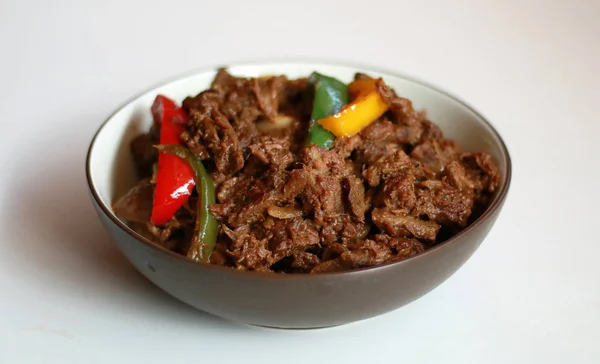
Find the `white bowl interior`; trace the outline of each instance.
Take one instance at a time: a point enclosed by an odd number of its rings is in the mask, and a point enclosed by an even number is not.
[[[483,151],[492,155],[500,165],[501,173],[505,176],[508,163],[502,152],[502,143],[482,117],[465,105],[442,92],[413,80],[385,73],[352,67],[314,63],[287,63],[278,63],[240,65],[228,67],[231,74],[251,77],[256,76],[282,74],[292,78],[306,77],[314,71],[335,77],[345,82],[350,82],[356,72],[363,72],[375,77],[380,77],[400,95],[411,100],[415,108],[426,110],[429,119],[440,127],[448,138],[455,139],[466,151]],[[101,201],[108,210],[112,211],[111,205],[113,200],[123,194],[136,182],[135,169],[129,147],[131,141],[138,135],[148,131],[151,125],[150,107],[157,94],[163,94],[179,102],[189,95],[195,95],[209,87],[217,71],[212,70],[197,73],[168,83],[146,92],[124,106],[111,116],[96,136],[89,155],[89,164],[91,181]]]

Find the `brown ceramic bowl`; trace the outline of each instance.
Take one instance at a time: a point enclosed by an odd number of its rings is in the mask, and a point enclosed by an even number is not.
[[[506,198],[511,178],[511,164],[508,151],[501,138],[488,121],[466,104],[445,92],[415,80],[389,72],[333,64],[282,62],[238,65],[228,68],[235,75],[256,76],[267,74],[284,74],[290,77],[305,77],[315,70],[349,82],[355,72],[365,72],[373,76],[381,77],[401,95],[412,100],[416,108],[427,110],[429,118],[441,127],[447,137],[455,139],[466,150],[489,152],[496,160],[503,176],[501,184],[488,210],[470,226],[449,240],[422,254],[406,260],[377,267],[343,273],[309,274],[276,274],[241,271],[214,265],[193,263],[137,234],[115,215],[111,208],[111,202],[135,183],[133,163],[129,151],[129,142],[137,135],[148,130],[151,122],[149,107],[158,92],[180,101],[188,95],[194,95],[208,87],[215,74],[215,69],[201,71],[164,84],[135,97],[110,116],[95,135],[88,152],[86,170],[92,201],[101,220],[118,246],[134,266],[152,282],[174,297],[196,308],[227,319],[249,324],[283,328],[316,328],[343,324],[376,316],[399,308],[427,293],[443,282],[461,267],[480,245],[494,224]]]

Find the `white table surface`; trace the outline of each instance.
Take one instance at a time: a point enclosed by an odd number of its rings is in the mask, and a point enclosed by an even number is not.
[[[156,363],[177,362],[300,363],[325,361],[343,363],[386,362],[435,363],[600,363],[600,253],[599,224],[600,90],[600,2],[596,1],[379,1],[297,1],[287,6],[284,1],[169,1],[86,1],[0,1],[0,187],[0,363]],[[514,163],[514,181],[503,212],[483,246],[456,274],[431,293],[404,308],[370,320],[331,329],[307,331],[277,331],[233,324],[191,309],[151,285],[128,264],[104,231],[92,210],[84,175],[84,159],[90,138],[107,115],[130,95],[173,75],[200,67],[248,59],[294,56],[346,60],[394,69],[432,82],[462,97],[491,119],[508,144]]]

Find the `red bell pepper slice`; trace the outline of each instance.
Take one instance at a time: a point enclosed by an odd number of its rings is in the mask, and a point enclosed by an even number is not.
[[[170,111],[174,110],[178,108],[174,101],[162,95],[157,95],[156,99],[151,107],[151,112],[155,123],[160,125],[162,123],[164,115],[164,111]]]
[[[159,153],[155,192],[151,220],[153,224],[160,225],[168,222],[184,204],[191,194],[195,184],[193,171],[187,162],[172,154]],[[153,104],[151,110],[155,123],[161,123],[160,144],[172,144],[181,145],[180,136],[184,129],[184,124],[188,122],[186,113],[171,100],[159,94]]]

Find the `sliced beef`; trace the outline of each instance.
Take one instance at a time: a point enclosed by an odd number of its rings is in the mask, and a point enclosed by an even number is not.
[[[280,219],[275,219],[273,224],[268,231],[270,237],[269,242],[270,249],[273,253],[273,259],[275,262],[298,253],[303,252],[309,248],[318,246],[320,240],[318,231],[314,223],[310,220],[306,220],[300,217],[282,220]]]
[[[274,262],[273,255],[269,247],[268,240],[264,237],[260,237],[260,232],[252,230],[249,225],[245,225],[233,230],[229,229],[226,225],[222,227],[223,232],[231,241],[228,252],[234,260],[236,267],[252,270],[261,271],[271,271],[271,266]]]
[[[395,256],[393,260],[402,260],[421,253],[425,251],[425,247],[419,240],[412,238],[403,238],[391,237],[388,235],[383,234],[379,234],[375,236],[375,240],[380,244],[384,244],[391,248]]]
[[[196,136],[192,141],[200,141],[210,154],[210,157],[215,164],[217,170],[224,175],[230,175],[236,172],[242,168],[244,164],[244,158],[242,149],[238,142],[238,138],[232,126],[228,120],[218,109],[214,108],[200,107],[201,108],[191,110],[189,116],[189,124],[187,128],[187,133]],[[189,139],[184,135],[183,139],[186,143]]]
[[[402,150],[398,150],[393,153],[381,158],[376,162],[368,167],[363,174],[364,177],[370,186],[377,186],[381,181],[393,176],[397,175],[411,167],[413,162],[411,160]]]
[[[364,169],[381,159],[400,150],[403,150],[401,146],[395,143],[382,143],[375,141],[371,141],[365,140],[356,150],[353,156],[354,163],[362,169]]]
[[[306,252],[298,252],[293,255],[293,259],[291,263],[291,267],[297,272],[307,273],[311,271],[314,267],[318,265],[321,261],[318,256],[312,253]]]
[[[387,207],[391,209],[403,209],[409,211],[415,207],[417,199],[414,186],[415,178],[409,171],[390,178],[385,181],[383,187],[376,197],[376,204],[380,207]]]
[[[301,151],[301,160],[306,169],[313,172],[323,174],[323,173],[331,175],[340,176],[346,175],[348,171],[344,159],[334,151],[324,149],[315,145],[311,145]]]
[[[279,96],[285,87],[286,85],[286,78],[282,76],[276,76],[278,77],[260,78],[252,79],[252,89],[258,102],[259,107],[267,119],[274,121],[278,113],[279,103]]]
[[[340,259],[343,265],[349,268],[358,268],[379,265],[389,260],[392,256],[392,252],[386,244],[382,244],[372,240],[367,239],[350,247],[350,250],[340,255],[339,259]]]
[[[192,111],[195,111],[197,116],[195,120],[189,122],[189,125],[180,137],[185,146],[201,159],[204,160],[211,158],[211,155],[205,142],[205,136],[202,132],[203,128],[203,115],[205,115],[208,110],[217,109],[222,102],[224,97],[214,90],[210,89],[202,92],[197,97],[188,97],[183,101],[182,106],[190,119]],[[207,119],[206,123],[210,123]]]
[[[248,145],[252,139],[257,133],[255,123],[263,114],[259,101],[256,95],[256,91],[253,86],[255,80],[247,78],[234,77],[230,75],[224,70],[220,70],[215,78],[212,89],[219,97],[221,101],[218,106],[219,110],[232,124],[235,128],[241,146],[244,147]]]
[[[377,89],[384,102],[390,105],[390,112],[394,117],[396,122],[406,125],[417,125],[421,123],[425,116],[423,113],[414,109],[411,101],[405,98],[400,97],[388,86],[381,80],[377,82]]]
[[[276,196],[264,180],[252,178],[248,185],[248,190],[238,189],[236,194],[224,202],[210,206],[209,211],[219,220],[226,223],[230,226],[235,228],[240,227],[258,222],[264,219],[267,208],[276,202],[274,200]]]
[[[344,213],[344,201],[341,180],[348,172],[345,162],[339,155],[332,151],[326,150],[315,145],[303,149],[302,154],[303,174],[306,179],[306,184],[303,192],[300,197],[304,202],[306,211],[314,214],[315,223],[324,226],[331,220]]]
[[[238,194],[247,192],[254,181],[254,178],[242,175],[243,176],[236,176],[224,181],[220,184],[216,190],[216,198],[217,202],[222,203],[226,203],[226,202],[234,199]]]
[[[356,176],[349,176],[344,178],[343,182],[347,195],[347,201],[352,215],[360,221],[364,221],[365,213],[369,207],[369,202],[365,195],[365,188],[362,179]]]
[[[154,146],[156,142],[149,133],[141,134],[132,141],[130,147],[136,169],[140,178],[146,178],[151,176],[153,172],[153,167],[158,158],[158,152]]]
[[[154,189],[154,185],[150,183],[150,179],[146,178],[141,180],[124,195],[119,198],[112,206],[113,210],[117,216],[124,220],[132,222],[145,223],[150,220],[152,212]]]
[[[479,192],[487,192],[492,193],[496,190],[500,183],[500,174],[498,168],[489,154],[483,153],[462,153],[460,156],[460,161],[463,162],[467,171],[468,177],[474,184],[474,188]]]
[[[448,182],[454,187],[462,191],[473,191],[476,187],[476,182],[477,180],[467,175],[467,171],[463,163],[459,161],[455,160],[446,165],[445,167],[443,180]]]
[[[417,216],[425,216],[429,219],[439,224],[447,225],[456,224],[462,227],[466,226],[473,207],[473,192],[468,190],[464,192],[444,181],[432,180],[420,182],[416,190],[417,200],[416,206],[412,213]]]
[[[438,178],[443,172],[445,168],[449,163],[458,158],[458,148],[455,143],[444,140],[426,140],[414,148],[411,154],[411,158],[415,161],[419,162],[427,171],[430,178]]]
[[[364,240],[355,244],[347,251],[343,253],[338,257],[332,260],[323,262],[313,268],[312,273],[332,272],[374,266],[382,264],[393,258],[392,252],[386,244],[382,244],[372,240]]]
[[[184,226],[180,220],[174,218],[161,225],[157,226],[147,221],[147,227],[150,232],[154,237],[158,239],[158,241],[164,245],[170,240],[175,232],[180,229]]]
[[[290,144],[289,140],[285,139],[269,137],[268,136],[262,138],[257,142],[249,146],[250,153],[261,162],[267,165],[273,166],[278,169],[286,169],[294,160],[294,156],[290,150]]]
[[[351,156],[352,152],[360,146],[363,141],[359,133],[351,137],[344,137],[336,138],[333,149],[338,155],[343,158],[347,158]]]
[[[212,173],[219,182],[226,180],[244,167],[245,157],[250,153],[267,162],[275,162],[282,166],[294,159],[290,151],[297,147],[299,138],[296,131],[303,125],[298,119],[306,114],[304,103],[300,96],[306,81],[298,80],[289,81],[286,77],[281,76],[262,78],[242,78],[232,76],[222,68],[217,74],[210,89],[201,93],[195,97],[189,97],[184,100],[183,107],[188,113],[191,121],[182,136],[185,145],[203,159],[213,160],[218,173]],[[281,104],[294,121],[289,127],[279,129],[283,132],[279,134],[276,128],[264,133],[258,130],[257,121],[264,120],[274,123],[281,117],[279,108]],[[265,141],[263,137],[269,135],[280,138],[277,140]],[[290,110],[289,103],[296,101],[296,109]],[[276,150],[281,144],[286,146]]]
[[[331,259],[333,260],[322,261],[314,267],[313,268],[310,272],[313,273],[324,273],[339,272],[347,270],[347,269],[342,263],[340,259]]]
[[[421,219],[410,215],[405,210],[393,210],[386,208],[374,208],[371,215],[373,222],[381,231],[393,237],[412,237],[426,241],[434,242],[441,226],[435,222]]]
[[[301,199],[301,195],[305,189],[307,182],[307,172],[301,169],[297,169],[289,172],[285,174],[286,178],[284,183],[280,186],[280,190],[279,190],[282,201],[288,202],[292,201],[296,199]]]
[[[278,168],[272,168],[263,172],[263,175],[257,177],[251,176],[238,176],[224,182],[218,187],[217,192],[218,203],[209,207],[210,212],[220,221],[225,223],[234,228],[263,221],[267,214],[267,209],[271,206],[295,205],[295,199],[303,193],[307,182],[307,178],[303,170],[284,171]]]
[[[340,242],[345,243],[365,238],[368,234],[370,230],[370,226],[364,222],[354,218],[347,214],[343,214],[330,219],[321,225],[321,233],[320,233],[322,242],[327,245]]]
[[[360,135],[363,139],[380,143],[385,143],[406,144],[413,145],[419,142],[423,134],[424,129],[421,123],[417,123],[409,125],[397,124],[392,123],[389,119],[385,118],[384,119],[371,124],[361,131]]]
[[[224,95],[229,89],[239,88],[243,89],[246,81],[245,79],[232,76],[225,68],[219,68],[211,85],[210,89],[218,92]]]

